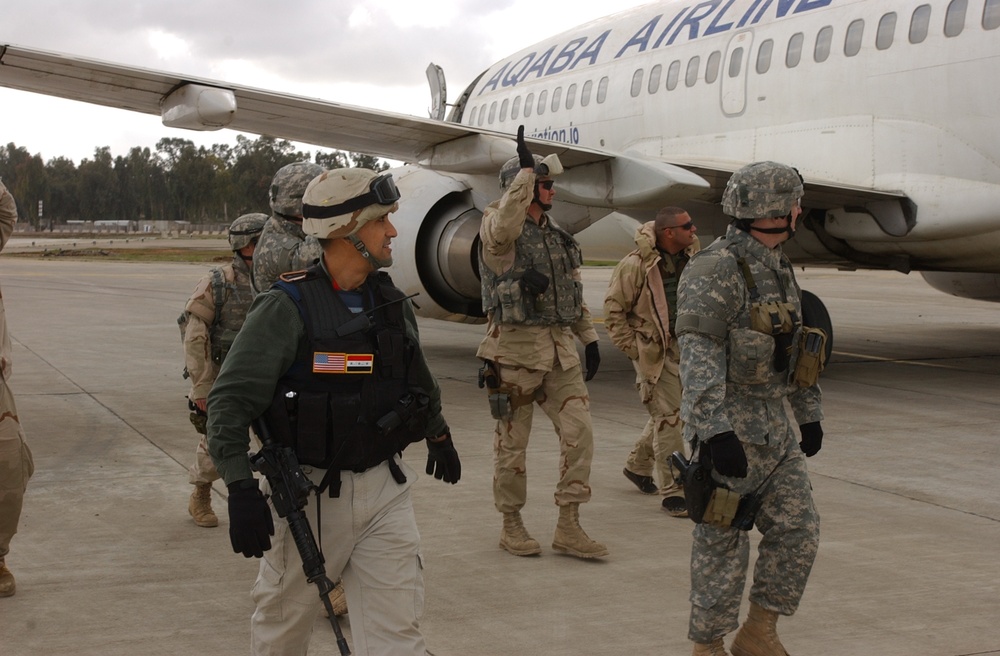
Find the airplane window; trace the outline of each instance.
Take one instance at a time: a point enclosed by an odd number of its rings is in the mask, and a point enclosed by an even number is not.
[[[709,84],[714,83],[718,77],[721,58],[721,51],[713,51],[709,56],[707,60],[705,76],[705,81]]]
[[[537,110],[537,115],[541,115],[545,113],[547,101],[548,94],[548,90],[544,90],[540,92],[538,101]]]
[[[785,63],[787,68],[793,68],[797,66],[801,60],[802,48],[804,40],[804,35],[800,32],[791,36],[786,53]]]
[[[675,89],[678,81],[680,66],[680,61],[676,60],[669,65],[666,83],[667,90],[671,90]]]
[[[480,107],[480,109],[478,122],[478,126],[483,126],[485,122],[487,115],[487,107],[488,106],[484,105]]]
[[[913,13],[909,30],[909,41],[913,44],[918,44],[924,41],[928,32],[931,7],[928,3],[916,8]]]
[[[580,101],[583,108],[589,105],[593,83],[590,79],[583,85],[581,92],[581,97]]]
[[[860,50],[864,28],[864,23],[863,19],[856,19],[849,24],[845,37],[844,52],[846,56],[851,57],[857,55]]]
[[[829,57],[832,40],[833,30],[829,25],[821,28],[817,35],[814,52],[814,60],[818,63],[822,63]]]
[[[551,105],[551,111],[555,112],[558,110],[561,102],[562,91],[562,87],[558,87],[553,91],[553,95]]]
[[[686,72],[685,83],[687,87],[691,87],[695,85],[698,79],[698,74],[700,66],[700,56],[694,56],[689,60]]]
[[[530,93],[525,97],[524,110],[524,117],[530,117],[531,113],[534,102],[534,93]]]
[[[603,103],[606,98],[609,82],[609,78],[606,76],[602,77],[599,83],[596,101],[599,104]]]
[[[651,69],[649,78],[647,88],[649,94],[655,94],[659,88],[662,71],[662,65],[658,64]]]
[[[574,83],[569,86],[567,90],[566,103],[566,109],[568,110],[573,108],[575,101],[576,94],[577,90],[577,85],[578,84]]]
[[[880,19],[876,36],[876,46],[878,50],[886,50],[892,45],[897,17],[896,12],[891,12],[886,14]]]
[[[499,121],[503,123],[506,119],[508,106],[509,104],[509,99],[504,99],[501,104],[500,109]]]
[[[473,127],[476,123],[477,115],[479,107],[478,106],[472,108],[470,115],[469,125]]]
[[[1000,27],[1000,0],[986,0],[983,13],[982,26],[985,30],[992,30]]]
[[[739,47],[733,50],[729,64],[728,73],[729,77],[733,78],[738,76],[742,69],[743,47]]]
[[[511,112],[511,119],[516,120],[519,114],[521,102],[521,97],[517,96],[514,100],[512,105]]]
[[[494,122],[496,115],[497,106],[497,102],[495,100],[491,105],[488,119],[488,123],[492,125]]]
[[[962,32],[964,28],[967,6],[967,0],[953,0],[949,5],[946,11],[944,30],[945,36],[950,37],[956,36]]]
[[[761,44],[759,48],[756,64],[756,72],[759,74],[764,74],[769,70],[773,49],[773,40],[769,39],[765,39]]]
[[[640,68],[635,71],[633,75],[630,91],[631,98],[637,97],[641,92],[643,80],[644,70]]]

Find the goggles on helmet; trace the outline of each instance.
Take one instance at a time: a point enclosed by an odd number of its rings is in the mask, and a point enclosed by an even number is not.
[[[360,196],[355,197],[337,205],[325,206],[309,206],[308,214],[310,218],[322,219],[345,215],[374,204],[383,205],[391,205],[400,199],[400,194],[391,174],[384,174],[372,179],[368,192]]]

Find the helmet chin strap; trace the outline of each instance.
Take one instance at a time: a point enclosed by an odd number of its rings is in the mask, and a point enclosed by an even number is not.
[[[789,215],[783,217],[786,221],[786,227],[761,228],[755,227],[747,223],[747,231],[754,231],[766,234],[780,234],[787,233],[790,238],[795,236],[795,230],[792,226],[791,216]]]
[[[393,261],[391,257],[384,259],[380,259],[371,254],[363,242],[355,235],[349,235],[348,239],[359,253],[363,257],[369,262],[374,270],[391,266]]]

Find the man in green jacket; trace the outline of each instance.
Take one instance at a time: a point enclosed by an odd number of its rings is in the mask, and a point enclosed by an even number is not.
[[[318,238],[324,254],[315,268],[284,275],[271,289],[257,296],[209,394],[209,450],[229,490],[230,537],[235,552],[263,558],[253,593],[256,609],[251,621],[253,654],[305,654],[321,602],[315,588],[308,584],[286,521],[273,514],[253,475],[247,453],[249,423],[262,415],[271,434],[282,444],[294,447],[306,474],[319,490],[304,509],[321,543],[330,579],[341,577],[346,588],[355,654],[424,654],[426,650],[419,626],[423,595],[419,540],[409,489],[416,475],[398,455],[408,443],[426,439],[429,450],[426,472],[452,485],[460,479],[461,465],[441,410],[440,390],[423,357],[411,304],[380,269],[392,263],[391,239],[397,234],[388,217],[398,206],[399,196],[391,177],[363,169],[338,169],[324,172],[310,183],[305,193],[303,231]]]

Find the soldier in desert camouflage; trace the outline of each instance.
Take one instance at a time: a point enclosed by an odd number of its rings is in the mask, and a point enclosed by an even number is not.
[[[563,172],[557,156],[534,157],[523,140],[523,125],[518,131],[517,156],[505,163],[500,172],[502,198],[486,207],[481,228],[480,270],[482,277],[483,306],[488,316],[487,334],[476,353],[486,363],[492,415],[497,419],[495,442],[494,502],[503,519],[500,547],[517,556],[540,554],[540,545],[525,529],[519,510],[526,504],[526,452],[535,402],[553,422],[560,442],[560,477],[554,494],[559,516],[552,548],[582,558],[606,557],[607,547],[591,539],[579,525],[579,506],[592,496],[589,482],[594,446],[588,394],[573,337],[586,344],[586,380],[593,378],[599,366],[598,336],[583,300],[579,269],[582,263],[580,248],[573,237],[556,226],[547,214],[555,194],[553,177]]]

